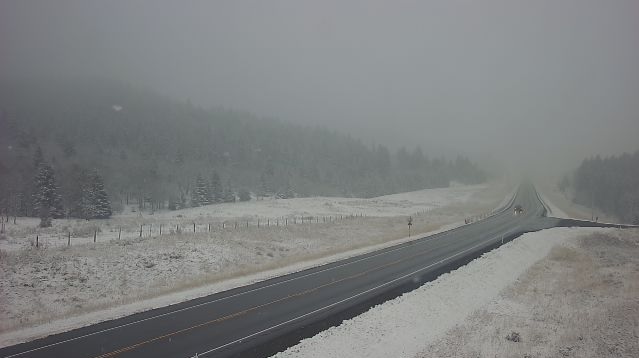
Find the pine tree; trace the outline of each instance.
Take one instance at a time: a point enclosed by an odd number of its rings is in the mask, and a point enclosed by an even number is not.
[[[268,185],[266,175],[265,173],[262,173],[260,177],[260,185],[258,195],[258,199],[260,196],[262,197],[270,196],[271,192]]]
[[[109,218],[112,214],[111,205],[108,196],[104,187],[104,182],[102,178],[95,169],[90,176],[92,201],[93,203],[93,218],[102,219]]]
[[[81,201],[80,205],[82,216],[85,220],[94,219],[104,219],[109,218],[112,214],[111,205],[104,187],[104,182],[96,169],[88,173],[84,172],[82,176],[82,180]]]
[[[239,200],[243,202],[246,201],[250,201],[251,199],[251,195],[249,191],[245,189],[243,189],[239,191]]]
[[[286,199],[293,198],[295,197],[295,193],[291,185],[290,180],[287,179],[285,186],[278,192],[277,196],[281,199]]]
[[[61,198],[58,192],[58,188],[56,184],[53,170],[47,163],[41,163],[38,173],[36,176],[34,185],[35,191],[33,198],[34,209],[40,218],[41,220],[40,227],[47,227],[51,226],[51,218],[59,218],[63,216],[63,209],[61,203]]]
[[[236,201],[236,198],[235,193],[232,188],[230,181],[228,181],[227,184],[224,189],[223,194],[223,201],[226,203],[232,203]]]
[[[221,182],[221,180],[217,172],[213,172],[211,176],[210,189],[210,197],[211,203],[220,203],[224,201],[224,191]]]
[[[210,195],[209,186],[207,182],[203,179],[201,175],[197,175],[195,186],[191,193],[192,197],[191,201],[191,205],[194,207],[210,204]]]

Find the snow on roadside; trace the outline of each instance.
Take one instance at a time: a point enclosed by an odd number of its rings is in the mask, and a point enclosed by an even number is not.
[[[1,252],[0,265],[0,296],[0,347],[13,344],[87,325],[203,296],[396,244],[419,237],[405,238],[406,218],[402,216],[357,218],[329,223],[294,225],[286,227],[250,228],[183,235],[177,234],[122,240],[100,241],[96,244],[76,245],[69,247],[46,246],[40,249],[33,248]],[[493,208],[495,203],[503,197],[503,188],[476,187],[466,202],[440,208],[414,217],[414,233],[423,233],[449,229],[462,224],[466,215],[473,215]]]
[[[571,217],[558,207],[549,200],[543,193],[539,192],[538,193],[539,195],[546,206],[549,210],[548,216],[557,218],[566,219],[571,219]]]
[[[415,358],[439,357],[568,357],[595,358],[639,357],[639,340],[637,336],[637,321],[639,310],[639,229],[625,229],[581,236],[569,241],[569,245],[554,247],[546,257],[536,263],[488,304],[475,311],[462,322],[428,345]],[[513,332],[517,333],[518,341],[512,341]]]
[[[286,219],[288,224],[295,222],[300,224],[300,217],[312,217],[321,223],[325,219],[333,220],[355,216],[387,218],[412,215],[443,209],[452,205],[465,205],[490,197],[489,201],[503,197],[506,187],[503,182],[486,184],[421,190],[366,199],[331,197],[312,197],[306,198],[253,200],[248,202],[229,203],[210,205],[173,211],[163,211],[152,214],[139,212],[114,215],[110,220],[55,219],[51,228],[39,228],[39,218],[18,218],[17,224],[10,223],[6,225],[6,233],[0,237],[0,250],[10,252],[29,248],[35,244],[35,237],[39,236],[39,244],[49,247],[65,247],[69,241],[71,246],[92,245],[96,234],[96,242],[104,242],[120,237],[124,240],[137,240],[140,236],[145,237],[159,236],[159,229],[162,224],[164,236],[172,231],[192,232],[192,224],[197,224],[197,232],[208,231],[208,225],[212,225],[212,230],[222,230],[224,222],[228,230],[237,222],[242,229],[247,221],[252,226],[256,226],[258,218],[264,223],[282,225]]]
[[[557,228],[538,232],[525,234],[516,240],[486,254],[466,265],[398,298],[377,306],[363,314],[302,341],[298,344],[274,356],[278,358],[293,357],[412,357],[419,353],[429,343],[463,320],[474,311],[488,303],[536,262],[546,256],[554,246],[565,244],[570,238],[607,229]]]
[[[173,212],[165,212],[155,216],[168,217],[194,218],[214,215],[217,218],[226,218],[226,219],[251,217],[256,218],[269,218],[301,216],[358,215],[381,217],[409,215],[414,213],[438,208],[458,202],[466,202],[476,193],[487,188],[486,184],[459,186],[444,188],[427,189],[381,196],[367,199],[359,198],[327,197],[315,197],[284,199],[267,198],[263,200],[256,200],[252,201],[191,208]]]

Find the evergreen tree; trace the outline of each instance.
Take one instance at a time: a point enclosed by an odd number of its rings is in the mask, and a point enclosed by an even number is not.
[[[236,198],[235,193],[232,188],[230,181],[228,181],[223,191],[223,201],[226,203],[232,203],[236,201]]]
[[[201,175],[197,175],[195,186],[191,193],[191,205],[194,207],[210,204],[210,197],[209,186],[207,182],[203,178]]]
[[[251,196],[249,191],[245,189],[243,189],[239,191],[239,200],[242,202],[249,201],[251,200]]]
[[[224,201],[224,192],[219,175],[214,171],[211,176],[210,187],[210,203],[220,203]]]
[[[82,188],[81,207],[82,217],[87,220],[92,219],[104,219],[109,218],[112,214],[111,205],[104,187],[104,182],[96,169],[88,173],[84,172],[82,180]]]
[[[38,173],[36,176],[34,185],[35,191],[33,198],[34,208],[41,220],[40,227],[47,227],[51,226],[51,218],[59,218],[63,216],[63,210],[61,200],[55,180],[53,169],[47,163],[41,163]]]
[[[108,196],[104,187],[104,182],[102,178],[95,169],[90,175],[91,191],[91,197],[93,204],[93,218],[102,219],[109,218],[112,214],[111,205]]]
[[[295,197],[295,193],[290,182],[291,181],[287,179],[285,186],[278,192],[277,197],[281,199],[286,199],[293,198]]]
[[[260,177],[260,184],[258,198],[259,196],[264,197],[269,196],[271,193],[267,180],[266,174],[263,172]]]

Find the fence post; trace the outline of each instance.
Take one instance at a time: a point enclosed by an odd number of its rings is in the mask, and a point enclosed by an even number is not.
[[[96,242],[97,234],[97,230],[94,230],[94,241],[93,239],[94,243]]]
[[[211,230],[211,225],[209,222],[208,227],[208,232],[212,231]]]
[[[179,224],[176,224],[176,233],[179,233]]]
[[[149,237],[151,237],[152,233],[152,224],[150,224],[149,227]]]
[[[193,223],[193,230],[195,234],[196,232],[196,225],[197,224]]]
[[[223,222],[223,229],[225,229],[225,222]]]
[[[285,218],[285,226],[289,225],[288,224],[288,218]]]
[[[140,225],[139,237],[142,237],[142,230],[143,224]]]
[[[39,247],[39,235],[37,235],[36,238],[36,247]]]
[[[160,224],[159,230],[159,234],[161,237],[162,233],[162,224]]]
[[[69,230],[68,235],[68,245],[66,246],[70,246],[70,240],[71,234]]]
[[[267,227],[270,227],[270,219],[267,219]]]

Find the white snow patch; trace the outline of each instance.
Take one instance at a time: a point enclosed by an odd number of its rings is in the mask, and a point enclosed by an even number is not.
[[[538,192],[539,195],[546,206],[549,210],[548,216],[551,217],[567,219],[574,219],[560,209],[549,200],[545,195],[540,192]]]
[[[330,328],[274,356],[278,358],[293,357],[368,357],[412,357],[420,353],[425,346],[462,321],[474,311],[487,304],[536,262],[546,256],[555,245],[561,245],[571,238],[589,233],[611,229],[556,228],[527,234],[497,249],[485,254],[467,265],[426,284],[420,288],[380,305],[357,317],[343,322],[340,326]]]
[[[184,232],[192,231],[195,222],[197,232],[207,231],[209,224],[215,229],[235,227],[236,223],[239,227],[256,226],[259,219],[262,225],[283,225],[285,221],[289,224],[300,223],[302,217],[319,222],[341,220],[353,216],[377,217],[384,218],[413,215],[428,212],[457,204],[476,202],[478,194],[496,189],[488,184],[461,187],[429,189],[383,196],[367,199],[332,197],[321,197],[282,199],[269,198],[244,202],[218,204],[172,211],[157,211],[153,213],[127,210],[125,214],[118,214],[107,220],[55,219],[51,228],[40,228],[38,218],[17,218],[17,224],[7,223],[6,228],[6,239],[0,241],[0,250],[9,252],[29,248],[34,245],[36,236],[39,238],[39,244],[50,248],[67,246],[69,232],[71,246],[93,243],[95,233],[97,242],[103,242],[118,238],[130,240],[139,238],[142,225],[142,237],[158,236],[161,224],[164,235],[179,228]]]

